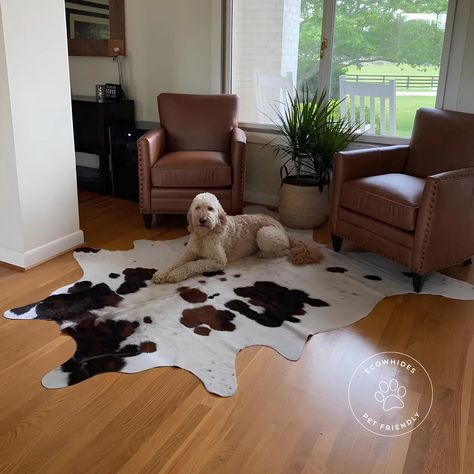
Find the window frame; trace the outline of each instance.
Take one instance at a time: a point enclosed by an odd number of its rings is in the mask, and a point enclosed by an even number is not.
[[[448,0],[448,7],[445,31],[440,66],[439,80],[436,98],[435,107],[441,109],[445,107],[446,87],[450,54],[452,45],[455,16],[458,0]],[[328,86],[332,71],[332,59],[336,18],[336,0],[323,0],[324,8],[321,35],[329,41],[325,56],[320,62],[320,75],[322,84]],[[222,76],[223,82],[223,92],[228,94],[232,93],[232,55],[233,23],[233,0],[223,0],[223,39],[224,45],[223,72]],[[240,122],[239,127],[245,130],[251,143],[266,144],[277,134],[277,128],[273,125],[257,123]],[[411,139],[387,135],[365,134],[357,138],[357,142],[378,145],[388,145],[409,144]]]

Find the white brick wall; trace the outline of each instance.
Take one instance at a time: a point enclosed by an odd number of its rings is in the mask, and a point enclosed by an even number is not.
[[[282,67],[281,71],[283,75],[290,70],[293,74],[294,79],[296,81],[298,61],[299,37],[300,14],[301,10],[301,0],[285,0],[284,5],[283,31],[282,52]]]
[[[292,72],[294,82],[296,82],[298,56],[299,28],[301,0],[234,0],[232,73],[233,91],[241,97],[241,109],[240,120],[244,122],[260,122],[262,118],[257,109],[256,100],[255,71],[276,76],[285,76],[288,72]],[[275,94],[273,100],[281,99]]]

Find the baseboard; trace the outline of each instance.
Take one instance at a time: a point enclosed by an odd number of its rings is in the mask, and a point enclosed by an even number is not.
[[[256,192],[246,190],[244,196],[245,201],[257,204],[269,205],[270,206],[277,207],[279,203],[279,197],[278,195]]]
[[[29,269],[67,252],[84,243],[84,237],[83,232],[80,230],[78,231],[28,251],[24,253],[4,248],[0,248],[0,261],[19,269]]]
[[[0,247],[0,262],[6,267],[17,270],[25,270],[25,256],[23,252],[18,251],[4,247]]]

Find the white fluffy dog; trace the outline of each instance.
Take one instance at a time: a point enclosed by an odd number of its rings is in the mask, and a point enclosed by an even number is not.
[[[281,224],[271,217],[263,214],[230,216],[226,214],[216,196],[210,193],[201,193],[194,198],[187,215],[190,237],[184,255],[168,268],[156,272],[153,277],[153,283],[175,283],[199,274],[223,270],[227,263],[256,254],[260,257],[281,257],[289,254],[291,262],[295,264],[318,263],[323,255],[314,249],[310,249],[302,242],[295,242],[290,238]]]

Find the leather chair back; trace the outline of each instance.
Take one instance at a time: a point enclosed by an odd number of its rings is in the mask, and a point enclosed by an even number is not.
[[[416,114],[409,155],[405,168],[405,173],[418,177],[424,178],[437,173],[474,166],[474,114],[435,109],[421,108]]]
[[[234,95],[196,95],[163,93],[158,96],[158,105],[161,127],[165,129],[167,138],[167,152],[182,151],[216,151],[225,153],[229,152],[231,132],[233,128],[238,127],[238,97]]]

